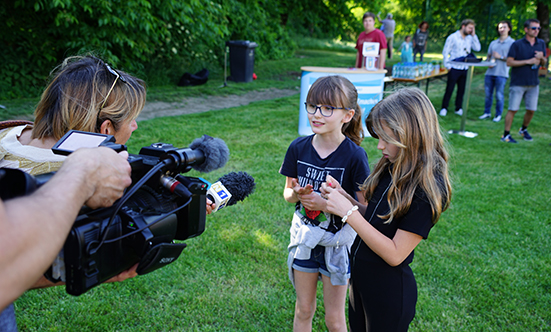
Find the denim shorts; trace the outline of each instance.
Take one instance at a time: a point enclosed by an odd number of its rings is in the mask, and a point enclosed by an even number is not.
[[[532,111],[536,111],[537,109],[539,90],[539,84],[534,86],[510,86],[509,93],[509,106],[508,110],[513,111],[518,111],[520,107],[521,102],[524,96],[524,101],[526,109]]]
[[[308,273],[320,273],[330,278],[330,273],[328,272],[327,267],[325,261],[325,247],[318,245],[311,250],[311,254],[310,259],[306,260],[295,259],[292,266],[295,270]]]
[[[326,247],[319,245],[312,249],[310,259],[306,260],[294,259],[292,267],[296,270],[303,272],[312,273],[320,273],[326,276],[330,277],[330,273],[328,271],[325,260],[325,253]],[[351,270],[350,264],[348,264],[348,274],[350,274]]]

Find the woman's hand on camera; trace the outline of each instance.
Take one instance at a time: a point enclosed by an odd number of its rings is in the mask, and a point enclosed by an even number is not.
[[[114,282],[121,282],[127,279],[133,278],[137,276],[138,275],[136,271],[137,267],[138,267],[138,263],[137,263],[129,269],[122,272],[106,281],[107,283]]]

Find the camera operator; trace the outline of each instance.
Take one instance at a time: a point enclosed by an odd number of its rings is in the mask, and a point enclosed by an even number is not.
[[[66,132],[72,129],[114,135],[118,144],[125,144],[137,126],[136,119],[145,105],[146,95],[145,82],[122,71],[116,70],[102,60],[93,55],[68,57],[52,73],[51,79],[43,93],[35,111],[34,125],[26,125],[11,127],[0,131],[0,166],[20,169],[32,175],[40,174],[58,170],[65,161],[66,157],[53,154],[51,148]],[[34,285],[26,285],[25,289],[48,287],[63,284],[64,278],[64,263],[62,255],[41,262],[41,264],[52,265],[57,277],[61,282],[51,282],[43,276],[35,279]],[[136,275],[134,267],[108,281],[120,281]],[[0,331],[2,331],[1,320],[8,315],[15,322],[12,306],[8,311],[0,313]],[[105,197],[105,203],[91,201],[92,206],[102,206],[113,201],[109,197]],[[55,248],[61,249],[68,232],[62,232],[61,242]],[[61,192],[57,194],[67,197]],[[108,182],[101,185],[109,186]],[[96,157],[99,162],[102,157]],[[102,198],[97,195],[96,200]]]
[[[17,168],[34,175],[55,171],[67,163],[64,156],[52,154],[51,149],[56,142],[71,129],[113,135],[117,144],[126,144],[133,131],[137,129],[136,119],[145,105],[146,95],[145,82],[123,71],[116,70],[102,60],[94,56],[70,56],[52,72],[52,78],[43,93],[35,111],[34,125],[22,125],[8,128],[0,131],[0,167]],[[52,266],[52,276],[64,282],[64,261],[61,254],[51,259],[40,260],[41,265]],[[47,287],[62,284],[62,282],[53,283],[44,277],[36,277],[33,286],[25,284],[25,289]],[[135,266],[108,281],[121,281],[136,275]],[[45,212],[28,208],[23,210],[30,214],[31,219],[42,216]],[[68,232],[64,229],[55,247],[61,249]],[[211,201],[207,200],[207,215],[216,207]],[[58,190],[55,197],[67,199],[70,195]],[[6,313],[0,313],[0,331],[2,331],[2,320]],[[113,203],[108,196],[103,204]],[[11,307],[11,318],[15,322],[13,307]],[[99,206],[101,202],[92,201],[92,206]],[[20,214],[9,218],[21,218]],[[110,182],[106,182],[101,185],[108,186]],[[2,272],[7,272],[1,264]],[[97,200],[102,196],[93,196]],[[38,261],[44,255],[34,259]],[[8,305],[2,301],[1,306]],[[19,289],[18,295],[23,291]]]
[[[128,152],[117,153],[111,149],[102,147],[93,149],[81,149],[70,155],[54,177],[32,195],[3,202],[0,201],[0,311],[35,283],[49,266],[62,247],[74,221],[83,203],[92,208],[106,207],[122,196],[124,189],[131,184],[131,169],[127,160]],[[0,330],[4,323],[0,320]]]

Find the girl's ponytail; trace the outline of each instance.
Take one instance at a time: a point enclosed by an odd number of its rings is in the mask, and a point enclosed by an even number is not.
[[[355,110],[355,113],[352,119],[347,123],[343,125],[342,129],[342,133],[350,139],[359,146],[363,140],[364,136],[363,128],[362,123],[362,113],[361,108],[357,102],[357,98],[353,106],[349,107]]]

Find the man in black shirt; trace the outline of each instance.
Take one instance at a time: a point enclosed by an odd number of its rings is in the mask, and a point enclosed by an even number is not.
[[[545,56],[546,50],[546,46],[543,40],[536,38],[541,28],[540,23],[537,19],[529,19],[524,24],[525,37],[514,42],[509,51],[507,58],[507,66],[511,67],[511,76],[509,102],[509,110],[505,119],[505,129],[501,141],[509,143],[518,143],[510,136],[510,130],[515,116],[520,107],[521,101],[524,97],[526,110],[522,126],[518,133],[527,141],[532,141],[532,136],[528,133],[527,128],[530,123],[537,108],[539,89],[539,83],[538,72],[539,66],[544,66],[547,61]]]

